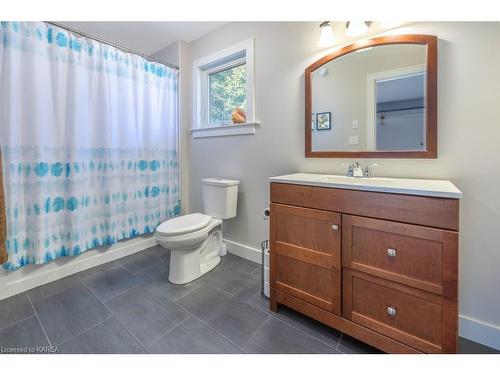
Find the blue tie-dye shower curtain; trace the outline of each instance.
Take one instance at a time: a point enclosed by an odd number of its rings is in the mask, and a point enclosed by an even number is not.
[[[13,270],[28,264],[42,264],[61,256],[76,255],[88,249],[105,245],[153,231],[159,223],[179,213],[178,128],[178,72],[161,64],[152,63],[139,56],[124,52],[43,22],[2,22],[0,32],[2,43],[0,47],[0,137],[6,206],[8,259],[3,267]]]

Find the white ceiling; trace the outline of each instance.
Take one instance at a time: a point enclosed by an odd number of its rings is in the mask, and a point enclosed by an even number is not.
[[[150,55],[175,42],[181,40],[188,43],[222,26],[226,22],[123,22],[112,21],[108,22],[58,22],[74,29],[136,51]]]

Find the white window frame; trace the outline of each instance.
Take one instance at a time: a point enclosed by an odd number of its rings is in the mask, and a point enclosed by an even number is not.
[[[199,59],[193,62],[193,128],[190,130],[195,138],[247,134],[255,134],[255,127],[260,124],[255,120],[254,89],[254,39],[251,38],[205,57]],[[209,123],[209,75],[223,70],[243,64],[243,62],[246,66],[246,123],[242,124]]]

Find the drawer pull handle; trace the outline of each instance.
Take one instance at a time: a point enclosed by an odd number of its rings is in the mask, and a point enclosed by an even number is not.
[[[396,308],[392,307],[387,307],[387,311],[388,315],[393,316],[397,315],[396,314]]]
[[[391,257],[395,257],[396,255],[396,249],[392,248],[388,248],[387,251],[387,255]]]
[[[338,231],[339,227],[337,224],[332,224],[331,226],[332,230]]]

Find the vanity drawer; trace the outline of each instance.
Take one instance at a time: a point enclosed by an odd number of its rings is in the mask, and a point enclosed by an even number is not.
[[[341,259],[341,215],[333,212],[284,205],[274,204],[270,205],[271,213],[270,257],[271,265],[271,287],[338,315],[341,315]]]
[[[346,319],[401,342],[424,352],[433,353],[456,352],[457,306],[455,302],[439,296],[359,272],[343,269],[343,315]]]
[[[455,199],[377,192],[299,185],[272,182],[270,195],[271,202],[337,212],[353,215],[383,219],[458,231],[459,225],[459,200]]]
[[[453,299],[457,299],[457,279],[456,270],[458,266],[457,247],[458,233],[439,229],[349,215],[342,215],[342,234],[343,238],[342,261],[343,266],[434,293]]]

